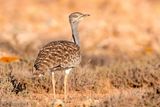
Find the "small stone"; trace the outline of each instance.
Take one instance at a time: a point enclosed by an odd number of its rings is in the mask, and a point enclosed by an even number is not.
[[[54,99],[56,100],[53,100],[52,104],[51,102],[51,107],[65,107],[65,105],[63,101],[59,99]]]

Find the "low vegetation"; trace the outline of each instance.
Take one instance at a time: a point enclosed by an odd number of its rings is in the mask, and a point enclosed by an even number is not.
[[[53,96],[50,73],[46,72],[44,76],[40,77],[33,75],[35,71],[33,67],[33,63],[37,55],[39,49],[45,44],[53,40],[71,40],[71,33],[68,21],[68,15],[72,12],[79,11],[83,13],[88,13],[92,15],[82,22],[79,31],[81,44],[82,60],[81,65],[73,70],[70,74],[68,80],[69,88],[68,100],[65,105],[68,107],[160,107],[160,35],[160,19],[160,0],[80,0],[78,1],[70,0],[2,0],[0,2],[0,107],[52,107],[55,102],[63,100],[63,95],[64,91],[63,87],[64,71],[55,72],[57,100],[53,99]]]
[[[111,106],[116,107],[143,107],[141,106],[150,107],[158,107],[160,103],[160,71],[159,73],[160,67],[160,57],[156,55],[149,58],[147,57],[137,60],[131,60],[123,62],[124,61],[116,61],[109,64],[105,64],[100,66],[92,67],[92,64],[85,65],[73,70],[69,77],[69,99],[68,105],[76,106],[79,105],[84,106],[88,104],[93,105],[100,107],[107,107]],[[17,62],[7,63],[0,63],[0,77],[1,95],[0,93],[1,99],[1,104],[14,105],[16,97],[21,100],[19,102],[28,104],[35,105],[41,104],[47,107],[53,99],[51,82],[51,78],[48,72],[43,77],[39,78],[39,77],[33,75],[32,63],[30,63],[34,61],[31,59],[26,61],[25,60],[21,60]],[[56,72],[56,88],[57,98],[63,98],[63,82],[64,72]],[[42,100],[46,97],[46,101]],[[21,99],[24,99],[23,102]]]

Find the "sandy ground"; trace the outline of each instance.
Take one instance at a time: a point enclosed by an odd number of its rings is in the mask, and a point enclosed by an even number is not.
[[[79,26],[79,33],[81,45],[82,61],[79,67],[70,74],[68,82],[69,86],[68,85],[69,90],[67,103],[64,104],[68,107],[160,107],[160,62],[160,47],[159,49],[160,43],[160,4],[159,0],[120,0],[82,0],[80,1],[66,0],[9,0],[11,1],[0,0],[0,107],[52,107],[56,100],[53,98],[51,82],[51,78],[48,74],[42,79],[33,76],[33,64],[39,50],[43,45],[51,41],[58,40],[72,40],[70,26],[68,19],[68,15],[73,12],[77,11],[90,14],[91,16],[82,21]],[[63,83],[64,73],[59,71],[56,75],[57,84],[56,85],[57,99],[61,99],[63,102]]]

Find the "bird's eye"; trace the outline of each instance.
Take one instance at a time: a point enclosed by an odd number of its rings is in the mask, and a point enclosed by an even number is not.
[[[76,15],[71,16],[74,18],[75,18],[79,17]]]

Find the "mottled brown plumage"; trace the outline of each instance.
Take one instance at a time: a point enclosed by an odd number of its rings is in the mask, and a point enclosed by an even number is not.
[[[66,41],[54,41],[52,42],[51,42],[46,45],[40,50],[37,58],[35,62],[34,67],[37,69],[35,70],[43,71],[47,71],[45,70],[49,71],[48,70],[53,72],[56,71],[60,71],[65,70],[67,69],[76,67],[80,62],[81,60],[80,51],[80,47],[76,44],[74,42]]]
[[[40,73],[44,73],[46,71],[51,71],[52,73],[52,81],[54,97],[55,99],[55,87],[54,72],[56,71],[60,71],[64,70],[65,71],[64,86],[65,102],[67,98],[67,78],[69,73],[72,67],[73,68],[75,67],[80,63],[81,59],[80,50],[80,46],[78,34],[78,25],[79,21],[83,19],[85,17],[90,15],[86,14],[83,14],[79,12],[75,12],[69,15],[69,21],[71,26],[73,42],[69,41],[55,41],[51,42],[46,45],[40,50],[36,60],[35,61],[34,67],[35,67],[37,71],[40,71]]]

